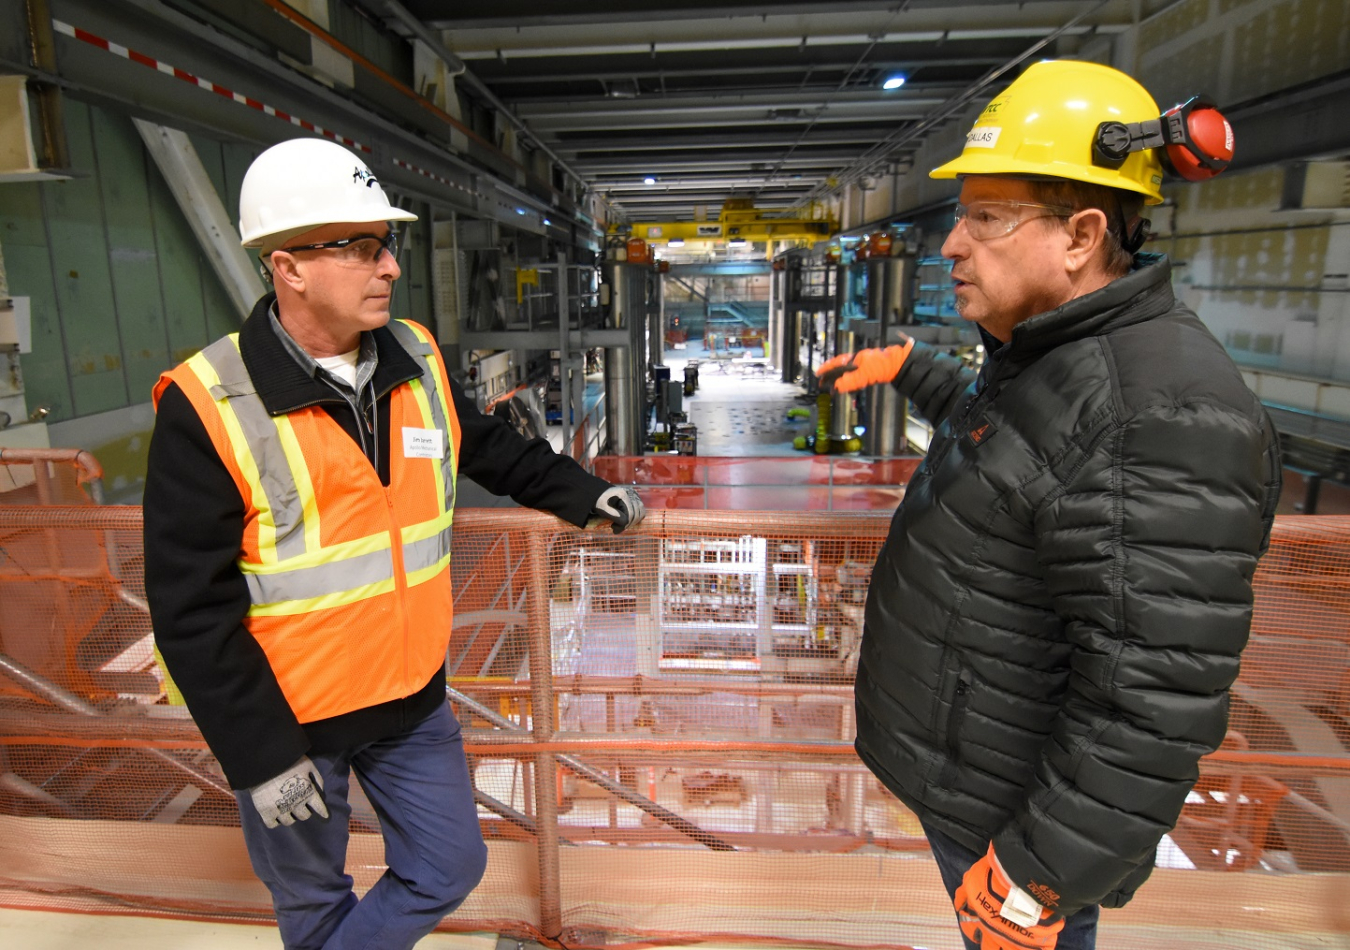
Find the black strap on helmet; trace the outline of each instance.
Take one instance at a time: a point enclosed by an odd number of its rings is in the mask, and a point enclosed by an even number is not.
[[[1192,114],[1201,110],[1217,110],[1213,102],[1203,95],[1194,97],[1168,111],[1158,118],[1132,123],[1113,121],[1098,124],[1092,143],[1093,163],[1103,167],[1118,169],[1132,153],[1149,149],[1157,149],[1169,171],[1177,172],[1168,153],[1174,149],[1182,150],[1197,164],[1208,171],[1208,178],[1228,168],[1229,160],[1217,156],[1218,148],[1206,148],[1197,143],[1191,121]]]

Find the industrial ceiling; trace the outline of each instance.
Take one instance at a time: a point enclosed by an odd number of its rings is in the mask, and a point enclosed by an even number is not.
[[[798,209],[846,181],[903,171],[924,134],[961,106],[1013,79],[1022,63],[1046,56],[1109,54],[1110,38],[1171,4],[1172,0],[940,0],[815,0],[649,2],[513,0],[469,4],[452,0],[402,0],[407,11],[440,36],[445,46],[551,150],[631,220],[689,220],[701,209],[713,218],[726,197],[749,197],[768,212]],[[359,0],[369,11],[399,29],[384,0]],[[900,77],[905,84],[886,90],[885,81]]]

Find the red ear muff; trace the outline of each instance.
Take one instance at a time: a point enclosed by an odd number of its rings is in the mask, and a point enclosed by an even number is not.
[[[1180,177],[1189,181],[1202,181],[1213,177],[1227,168],[1234,154],[1234,139],[1232,129],[1225,117],[1211,104],[1196,98],[1165,113],[1163,117],[1169,126],[1179,125],[1176,137],[1170,136],[1166,152],[1172,170]]]
[[[1189,181],[1202,181],[1213,177],[1227,168],[1234,154],[1234,136],[1230,125],[1210,100],[1197,96],[1165,112],[1160,118],[1135,123],[1103,122],[1097,128],[1092,145],[1093,163],[1118,170],[1130,153],[1155,148],[1160,149],[1164,167],[1176,176]]]

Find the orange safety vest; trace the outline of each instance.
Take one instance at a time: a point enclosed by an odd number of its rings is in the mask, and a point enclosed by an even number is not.
[[[243,624],[261,646],[298,721],[311,722],[407,696],[424,686],[444,661],[452,626],[450,549],[460,432],[442,359],[427,329],[408,321],[391,321],[388,326],[405,350],[427,363],[422,377],[399,385],[390,395],[390,483],[387,489],[358,445],[322,407],[312,406],[275,417],[268,414],[240,356],[237,334],[228,335],[160,377],[153,394],[155,405],[171,380],[188,396],[239,490],[245,506],[243,541],[236,563],[247,581],[252,603]]]

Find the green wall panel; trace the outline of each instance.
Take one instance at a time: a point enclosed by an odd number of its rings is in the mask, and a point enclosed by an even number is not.
[[[218,195],[226,194],[226,184],[221,153],[220,143],[195,135],[189,137]]]
[[[222,153],[225,189],[221,195],[231,221],[237,226],[239,219],[239,195],[243,179],[248,167],[261,150],[255,147],[229,143],[222,145]]]
[[[67,137],[73,167],[89,176],[42,185],[50,244],[57,305],[65,338],[75,415],[87,415],[125,406],[128,400],[117,315],[114,299],[89,107],[69,99],[66,110]]]
[[[206,334],[209,342],[230,333],[237,332],[241,327],[243,320],[207,261],[198,254],[197,261],[203,293],[203,301],[206,318]]]
[[[120,330],[129,400],[133,403],[144,402],[160,373],[170,366],[159,266],[148,187],[148,173],[159,174],[147,159],[142,140],[128,117],[97,109],[92,114],[100,182],[103,196],[114,298]]]
[[[35,183],[7,183],[0,187],[0,246],[7,248],[18,245],[46,248],[47,244],[43,215],[40,185]]]
[[[30,411],[46,405],[52,411],[49,420],[53,422],[71,418],[74,411],[61,324],[55,303],[55,291],[52,281],[50,256],[45,244],[36,245],[7,240],[4,244],[4,259],[11,295],[31,297],[32,352],[21,357],[20,364],[23,372],[26,402]],[[45,234],[40,218],[37,223],[37,234]],[[0,195],[16,186],[0,186]]]
[[[148,177],[148,187],[165,312],[169,364],[176,364],[194,354],[208,343],[202,293],[202,283],[196,239],[178,207],[166,182],[156,167]]]
[[[83,416],[123,407],[129,404],[126,377],[119,362],[114,370],[88,372],[72,375],[71,388],[77,415]],[[137,397],[136,402],[145,401]]]

